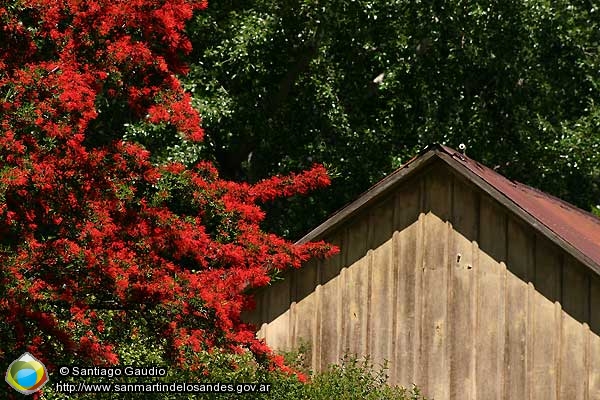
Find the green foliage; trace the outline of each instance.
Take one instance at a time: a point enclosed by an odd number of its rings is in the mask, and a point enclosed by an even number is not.
[[[199,161],[202,150],[206,145],[202,142],[194,142],[187,140],[173,129],[165,124],[153,124],[146,121],[141,122],[131,123],[124,123],[125,131],[123,139],[142,144],[145,148],[152,149],[152,160],[156,162],[178,162],[189,165]]]
[[[197,372],[171,369],[160,360],[160,352],[155,343],[149,343],[142,334],[131,339],[131,345],[128,350],[121,354],[124,364],[137,366],[148,365],[163,366],[168,372],[164,378],[73,378],[61,379],[57,376],[51,376],[51,381],[43,390],[42,400],[57,400],[71,398],[66,394],[56,393],[52,388],[56,381],[70,382],[115,383],[180,382],[208,384],[215,383],[258,383],[269,386],[269,393],[229,393],[225,394],[203,393],[174,394],[170,393],[120,393],[118,397],[125,400],[146,399],[160,400],[183,399],[257,399],[296,400],[328,400],[332,399],[349,400],[379,399],[394,400],[425,400],[416,387],[409,389],[387,385],[387,366],[376,367],[367,359],[361,359],[351,355],[344,356],[339,365],[332,365],[324,372],[313,375],[308,383],[301,383],[296,375],[268,369],[258,365],[249,353],[235,354],[221,352],[205,353],[201,355],[208,367],[209,374],[201,374]],[[306,353],[309,349],[308,345],[303,345],[296,350],[284,354],[285,358],[299,370],[306,369]],[[78,394],[78,399],[115,399],[115,393]]]
[[[282,353],[286,365],[289,365],[293,367],[295,371],[297,371],[307,376],[311,375],[309,355],[311,352],[311,345],[309,341],[302,339],[300,339],[299,343],[296,348],[286,352]]]
[[[330,399],[351,400],[356,399],[377,400],[381,399],[400,400],[419,400],[424,399],[417,388],[408,389],[400,387],[391,386],[386,383],[388,378],[386,373],[387,365],[377,368],[367,359],[360,360],[353,356],[346,356],[340,365],[332,365],[323,374],[316,375],[307,389],[309,399]]]
[[[600,200],[600,30],[597,5],[577,1],[433,2],[429,1],[333,0],[325,3],[314,0],[283,2],[252,0],[215,2],[189,25],[195,51],[190,58],[192,65],[186,84],[194,93],[194,104],[201,111],[207,139],[204,153],[216,160],[222,173],[229,178],[254,181],[271,174],[303,169],[317,161],[334,167],[338,175],[330,188],[301,200],[282,200],[271,205],[267,227],[295,239],[430,143],[441,142],[455,147],[465,142],[468,155],[496,169],[500,173],[549,192],[588,210]]]

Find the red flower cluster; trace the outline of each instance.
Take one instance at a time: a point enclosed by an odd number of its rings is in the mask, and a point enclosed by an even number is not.
[[[324,256],[333,249],[323,243],[297,245],[261,231],[258,224],[265,218],[259,203],[277,197],[303,193],[330,183],[321,165],[298,175],[272,178],[254,185],[223,181],[210,163],[202,162],[191,170],[180,164],[154,165],[146,148],[117,139],[122,132],[109,132],[110,140],[102,140],[102,129],[116,129],[109,110],[126,110],[131,120],[169,126],[193,141],[202,139],[200,118],[174,74],[187,72],[179,57],[192,49],[183,29],[195,11],[205,8],[205,1],[183,0],[63,0],[25,0],[9,4],[0,2],[0,297],[0,355],[11,356],[27,350],[51,364],[75,358],[97,363],[118,363],[117,350],[125,336],[136,336],[139,328],[130,322],[141,317],[170,347],[167,352],[180,364],[197,369],[193,353],[217,347],[237,351],[245,348],[265,357],[269,350],[240,319],[241,312],[253,303],[247,289],[267,285],[274,271],[297,266],[312,256]],[[281,367],[281,359],[267,358]]]

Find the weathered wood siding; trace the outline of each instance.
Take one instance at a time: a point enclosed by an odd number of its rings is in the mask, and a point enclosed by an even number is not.
[[[404,184],[377,205],[370,208],[325,238],[341,247],[340,255],[326,261],[312,262],[260,295],[254,321],[262,323],[259,333],[272,347],[284,350],[296,347],[304,340],[311,343],[313,369],[319,370],[340,359],[345,352],[369,355],[376,364],[389,360],[390,382],[407,386],[416,383],[433,399],[494,399],[587,400],[600,399],[600,278],[465,180],[442,165],[436,164]]]

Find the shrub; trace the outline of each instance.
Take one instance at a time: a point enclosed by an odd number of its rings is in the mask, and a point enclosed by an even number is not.
[[[351,400],[355,399],[376,400],[382,399],[399,400],[417,400],[424,399],[416,386],[409,389],[398,386],[388,385],[387,363],[377,369],[368,358],[360,359],[353,355],[346,355],[339,365],[333,364],[325,372],[315,375],[307,388],[308,398],[319,400],[324,399]]]
[[[130,348],[129,355],[121,357],[124,362],[132,361],[131,365],[143,365],[149,363],[162,366],[168,370],[168,374],[159,381],[166,383],[170,382],[208,384],[222,383],[235,385],[244,383],[269,385],[269,393],[237,393],[234,385],[234,393],[190,393],[186,394],[172,393],[134,393],[118,394],[121,400],[149,399],[154,400],[189,399],[217,399],[222,400],[239,399],[310,400],[364,400],[386,399],[395,400],[425,400],[417,387],[407,388],[388,385],[387,364],[377,367],[367,358],[362,358],[349,354],[342,358],[339,365],[332,365],[326,370],[320,373],[311,374],[306,364],[308,346],[304,344],[297,349],[282,355],[296,371],[304,371],[311,378],[304,383],[303,374],[290,374],[277,369],[268,368],[257,362],[249,352],[238,354],[217,351],[200,353],[197,358],[203,360],[206,366],[205,372],[176,369],[156,361],[160,354],[151,348],[145,348],[142,341]],[[105,380],[90,377],[87,382],[120,383],[128,382],[149,383],[160,379],[140,378]],[[51,382],[44,390],[43,400],[52,400],[67,399],[70,395],[53,392]],[[113,399],[117,393],[95,394],[80,394],[78,399]],[[81,378],[71,381],[75,383],[85,381]]]

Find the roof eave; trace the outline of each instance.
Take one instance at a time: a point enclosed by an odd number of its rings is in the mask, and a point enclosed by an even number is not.
[[[432,150],[428,147],[422,153],[383,179],[361,195],[355,200],[336,212],[324,222],[296,242],[299,244],[321,239],[339,225],[350,219],[358,210],[375,202],[383,197],[406,179],[430,164],[433,160],[439,157],[438,151]]]

